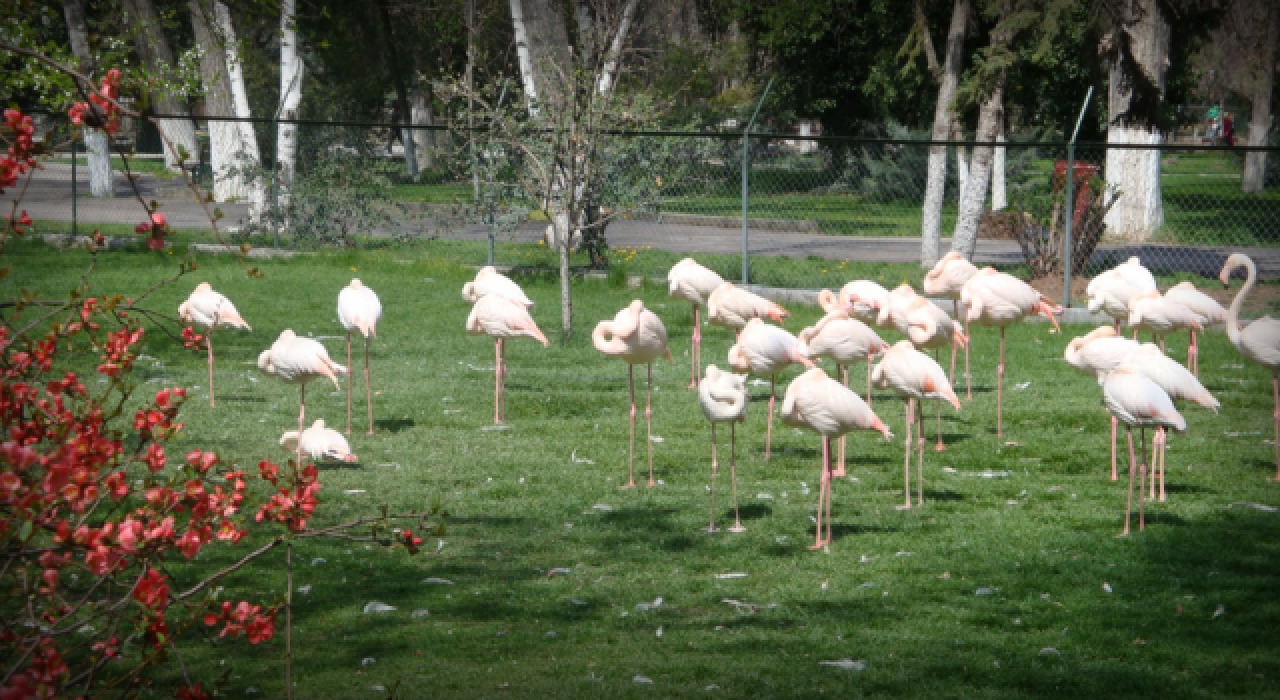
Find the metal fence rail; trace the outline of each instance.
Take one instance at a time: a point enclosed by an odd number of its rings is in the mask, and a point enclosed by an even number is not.
[[[600,136],[598,181],[591,183],[592,203],[610,222],[606,230],[616,262],[626,263],[639,248],[701,255],[727,278],[798,287],[841,284],[841,261],[918,262],[929,142],[752,134],[744,147],[742,134],[648,132]],[[295,247],[429,237],[456,240],[464,257],[510,265],[534,264],[548,255],[536,246],[546,225],[540,202],[521,188],[519,155],[477,132],[441,128],[412,130],[419,170],[411,179],[406,171],[401,130],[390,124],[299,122],[295,180],[282,189],[274,162],[274,122],[254,120],[262,159],[214,174],[207,141],[209,120],[197,121],[202,147],[186,165],[207,199],[211,194],[227,233],[256,243]],[[1268,163],[1261,192],[1241,191],[1245,149],[1171,143],[1145,150],[1160,175],[1159,215],[1152,226],[1117,238],[1107,203],[1133,194],[1106,181],[1107,157],[1118,148],[1096,143],[1078,143],[1069,157],[1067,144],[1012,140],[1004,146],[980,231],[979,259],[1011,265],[1026,264],[1032,274],[1087,277],[1133,254],[1158,272],[1215,275],[1228,249],[1251,248],[1264,275],[1280,276],[1280,148],[1263,149]],[[41,228],[129,230],[142,219],[136,197],[161,203],[175,229],[209,229],[208,218],[179,175],[166,171],[156,150],[160,140],[140,127],[116,145],[131,152],[132,178],[115,157],[114,198],[91,197],[80,134],[60,120],[52,120],[47,158],[22,203]],[[973,143],[947,142],[946,194],[941,213],[943,238],[953,231],[963,177],[956,155],[970,153]],[[1077,253],[1072,265],[1066,265],[1063,248],[1068,221]],[[231,176],[239,177],[239,187],[225,186]]]

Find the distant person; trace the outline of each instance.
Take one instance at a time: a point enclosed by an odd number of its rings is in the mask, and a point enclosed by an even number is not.
[[[1219,105],[1215,103],[1209,109],[1206,116],[1208,136],[1212,145],[1217,146],[1218,142],[1220,125],[1219,121],[1220,115],[1220,109]]]
[[[1234,128],[1232,115],[1228,112],[1223,114],[1222,121],[1223,126],[1222,131],[1223,139],[1228,146],[1233,147],[1234,145]]]

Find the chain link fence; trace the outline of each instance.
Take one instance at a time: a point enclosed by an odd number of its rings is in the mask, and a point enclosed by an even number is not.
[[[165,168],[159,136],[148,122],[126,123],[113,146],[128,155],[129,174],[118,154],[113,156],[112,198],[94,196],[83,142],[64,120],[44,116],[37,129],[45,138],[48,157],[22,197],[38,231],[129,234],[143,216],[138,200],[159,202],[172,227],[191,239],[212,242],[206,204],[229,242],[295,248],[340,245],[386,245],[398,240],[436,239],[466,262],[553,268],[555,255],[541,242],[548,224],[537,194],[522,183],[520,155],[480,129],[416,128],[407,133],[391,124],[296,122],[296,155],[290,186],[276,162],[276,125],[267,119],[252,122],[260,154],[256,162],[237,153],[218,159],[209,151],[209,130],[231,120],[196,119],[199,148],[184,165],[201,194],[194,195],[182,174]],[[648,132],[599,136],[596,176],[587,186],[594,220],[604,220],[611,267],[658,278],[678,258],[692,253],[727,279],[806,289],[844,284],[850,262],[918,264],[929,142],[770,135],[741,134]],[[1280,147],[1254,151],[1266,157],[1260,191],[1242,191],[1246,150],[1190,142],[1127,150],[1159,173],[1157,190],[1142,194],[1143,222],[1118,236],[1117,207],[1140,196],[1129,183],[1107,181],[1108,158],[1122,150],[1102,144],[1078,144],[1070,158],[1065,144],[1012,139],[995,151],[995,167],[976,254],[977,262],[1019,267],[1029,276],[1061,279],[1069,268],[1062,259],[1069,221],[1073,245],[1071,275],[1080,281],[1134,254],[1159,274],[1215,276],[1229,250],[1250,251],[1264,276],[1280,277]],[[948,249],[973,143],[946,143],[945,197],[941,209],[942,251]],[[417,175],[410,177],[405,156],[405,132],[415,155]],[[572,264],[586,267],[586,255],[576,255]]]

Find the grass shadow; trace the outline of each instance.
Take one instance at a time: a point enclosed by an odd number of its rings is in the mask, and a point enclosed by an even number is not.
[[[416,427],[416,422],[412,419],[375,419],[374,424],[376,430],[389,433],[398,433],[411,428]]]

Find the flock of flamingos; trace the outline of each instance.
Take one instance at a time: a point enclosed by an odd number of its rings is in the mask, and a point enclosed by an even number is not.
[[[736,425],[747,418],[747,373],[771,379],[764,458],[769,460],[777,374],[792,363],[808,369],[787,386],[779,413],[784,423],[813,431],[822,437],[822,466],[814,550],[831,544],[831,479],[845,474],[845,435],[855,430],[876,431],[888,439],[893,435],[871,408],[871,386],[891,390],[905,399],[904,509],[912,508],[911,465],[914,452],[917,464],[917,505],[923,504],[924,400],[938,401],[937,451],[945,449],[940,429],[941,401],[959,410],[962,404],[952,384],[958,349],[965,349],[966,398],[970,398],[968,346],[970,323],[1000,328],[996,428],[1001,437],[1006,327],[1030,315],[1044,315],[1057,327],[1056,314],[1063,312],[1025,282],[989,267],[980,270],[954,251],[942,259],[924,278],[923,293],[953,299],[962,324],[906,283],[890,291],[867,279],[850,282],[837,293],[824,289],[818,297],[826,316],[796,336],[769,321],[780,322],[789,315],[781,306],[731,283],[687,257],[668,272],[669,295],[693,304],[691,383],[712,429],[711,531],[715,532],[715,485],[718,468],[716,425],[728,423],[731,431],[731,478],[736,519],[729,531],[742,532],[736,492]],[[1148,497],[1165,501],[1163,449],[1167,430],[1184,431],[1188,425],[1173,403],[1185,400],[1216,410],[1220,405],[1198,380],[1196,332],[1223,322],[1230,341],[1245,358],[1272,370],[1277,476],[1280,481],[1280,321],[1265,316],[1241,328],[1238,312],[1256,280],[1255,264],[1244,254],[1232,254],[1219,275],[1223,286],[1241,266],[1247,271],[1247,280],[1227,310],[1186,281],[1161,294],[1151,273],[1135,257],[1095,277],[1087,288],[1089,310],[1110,315],[1115,322],[1069,341],[1066,362],[1097,380],[1112,421],[1111,478],[1117,480],[1116,443],[1119,422],[1126,426],[1130,467],[1123,536],[1129,534],[1135,476],[1139,477],[1139,530],[1145,526],[1143,504]],[[305,429],[305,386],[310,379],[328,378],[340,389],[338,377],[349,370],[331,360],[322,344],[286,329],[258,359],[260,371],[301,387],[298,430],[286,432],[280,442],[313,459],[355,460],[343,435],[318,420]],[[528,312],[533,304],[515,282],[487,266],[461,292],[473,306],[465,325],[468,333],[495,338],[495,424],[505,421],[505,339],[525,337],[549,344]],[[610,320],[600,321],[591,336],[596,350],[627,362],[631,400],[628,488],[633,488],[636,421],[635,365],[645,365],[647,374],[645,413],[647,434],[651,434],[652,361],[670,355],[665,325],[637,299]],[[381,315],[381,304],[373,290],[354,279],[339,295],[337,313],[347,333],[347,362],[350,366],[352,332],[364,335],[368,433],[373,434],[368,345]],[[212,331],[220,327],[250,328],[228,299],[202,282],[178,310],[183,320],[206,328],[211,406],[214,402]],[[701,364],[701,311],[704,307],[710,324],[734,330],[737,340],[728,352],[728,370]],[[1191,332],[1187,367],[1164,354],[1164,337],[1179,330]],[[848,388],[850,365],[867,363],[866,401]],[[897,330],[905,339],[889,346],[872,327]],[[840,381],[813,364],[819,357],[834,361]],[[1145,430],[1154,432],[1149,486]],[[950,373],[939,364],[938,351],[951,348]],[[352,381],[347,382],[347,435],[351,430]],[[652,441],[647,438],[650,487],[654,486]],[[1160,345],[1136,341],[1139,330],[1151,333]],[[1123,320],[1134,330],[1132,341],[1118,331]],[[1132,429],[1140,430],[1139,451],[1135,458]],[[833,438],[838,438],[838,456],[833,459]]]

